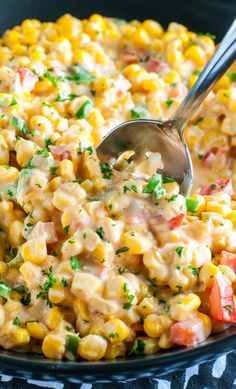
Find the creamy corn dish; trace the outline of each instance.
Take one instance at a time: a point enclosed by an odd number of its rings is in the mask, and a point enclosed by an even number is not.
[[[98,159],[95,148],[111,128],[125,120],[140,118],[167,119],[173,114],[215,50],[215,37],[208,33],[194,33],[178,23],[170,23],[166,31],[154,20],[128,22],[122,19],[108,18],[95,14],[85,21],[66,14],[53,23],[43,23],[36,19],[23,21],[21,25],[5,32],[0,40],[0,312],[0,344],[3,348],[31,352],[55,359],[86,360],[114,359],[120,356],[150,354],[179,345],[190,346],[205,339],[211,334],[236,323],[235,295],[236,245],[236,166],[234,157],[236,142],[236,69],[235,65],[221,78],[185,129],[185,135],[194,161],[195,179],[192,194],[186,199],[180,194],[178,184],[172,179],[155,173],[161,165],[161,155],[150,153],[138,160],[132,150],[128,150],[113,161],[103,162]]]

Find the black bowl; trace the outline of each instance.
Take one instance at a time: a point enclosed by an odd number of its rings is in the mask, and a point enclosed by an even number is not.
[[[218,41],[220,40],[236,15],[236,0],[193,0],[189,1],[179,0],[118,0],[88,0],[84,1],[70,0],[49,0],[45,1],[35,0],[0,0],[1,9],[0,18],[0,25],[1,33],[19,23],[26,18],[36,18],[47,21],[54,20],[64,13],[70,13],[80,18],[87,17],[93,13],[99,13],[104,15],[128,19],[142,19],[150,18],[155,19],[165,26],[172,21],[183,23],[196,32],[209,32],[216,35]],[[82,361],[75,362],[40,359],[32,354],[17,353],[13,351],[0,350],[0,369],[2,373],[28,379],[55,380],[72,383],[91,382],[109,382],[117,380],[130,380],[142,377],[147,377],[168,372],[212,359],[222,354],[233,350],[236,345],[236,328],[232,327],[222,332],[212,336],[202,343],[190,348],[178,348],[148,356],[133,358],[124,358],[111,361],[90,362]]]

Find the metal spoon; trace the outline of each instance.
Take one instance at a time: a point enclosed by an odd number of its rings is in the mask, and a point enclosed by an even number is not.
[[[132,120],[124,122],[112,129],[104,139],[97,147],[98,156],[103,161],[107,161],[111,158],[116,158],[123,152],[127,150],[133,150],[138,155],[144,155],[148,151],[160,153],[163,161],[163,169],[157,171],[162,174],[175,179],[180,186],[180,192],[184,195],[188,195],[190,190],[193,177],[192,163],[188,147],[184,139],[183,132],[184,126],[203,101],[215,83],[229,67],[236,58],[236,19],[235,19],[215,53],[202,71],[197,81],[187,95],[173,116],[167,121],[162,121],[143,119]]]

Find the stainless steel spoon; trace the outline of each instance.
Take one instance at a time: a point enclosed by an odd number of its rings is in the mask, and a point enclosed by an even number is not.
[[[101,143],[97,147],[98,156],[103,161],[107,161],[111,158],[116,158],[123,152],[127,150],[131,150],[135,151],[136,155],[143,155],[148,151],[160,153],[162,157],[163,169],[157,171],[162,174],[175,179],[180,184],[180,192],[184,195],[188,195],[190,190],[193,177],[192,163],[188,147],[184,139],[183,132],[184,126],[203,101],[215,83],[229,67],[236,58],[236,19],[235,19],[215,53],[202,71],[197,81],[187,95],[173,116],[167,121],[162,121],[143,119],[131,120],[122,123],[110,131]]]

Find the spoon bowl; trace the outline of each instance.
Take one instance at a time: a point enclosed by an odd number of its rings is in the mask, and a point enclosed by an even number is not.
[[[104,162],[111,158],[115,158],[125,151],[130,150],[134,151],[137,157],[145,155],[147,152],[160,153],[162,157],[162,161],[163,167],[156,171],[162,175],[174,178],[180,186],[180,192],[187,195],[190,188],[193,176],[191,157],[187,146],[183,141],[178,131],[174,126],[172,121],[163,122],[154,120],[139,119],[137,120],[132,120],[122,123],[114,128],[110,132],[105,139],[97,148],[98,157]]]
[[[144,156],[148,152],[159,152],[161,156],[163,167],[157,171],[163,175],[175,179],[180,187],[180,193],[186,196],[190,192],[193,176],[192,162],[188,148],[184,138],[183,131],[185,125],[199,107],[216,82],[225,72],[234,61],[236,57],[236,19],[235,19],[218,48],[201,73],[197,81],[182,102],[173,116],[167,121],[163,121],[144,119],[131,120],[120,124],[110,131],[102,142],[98,145],[97,150],[98,155],[102,162],[107,162],[111,159],[115,159],[123,152],[129,150],[134,151],[137,156]]]

